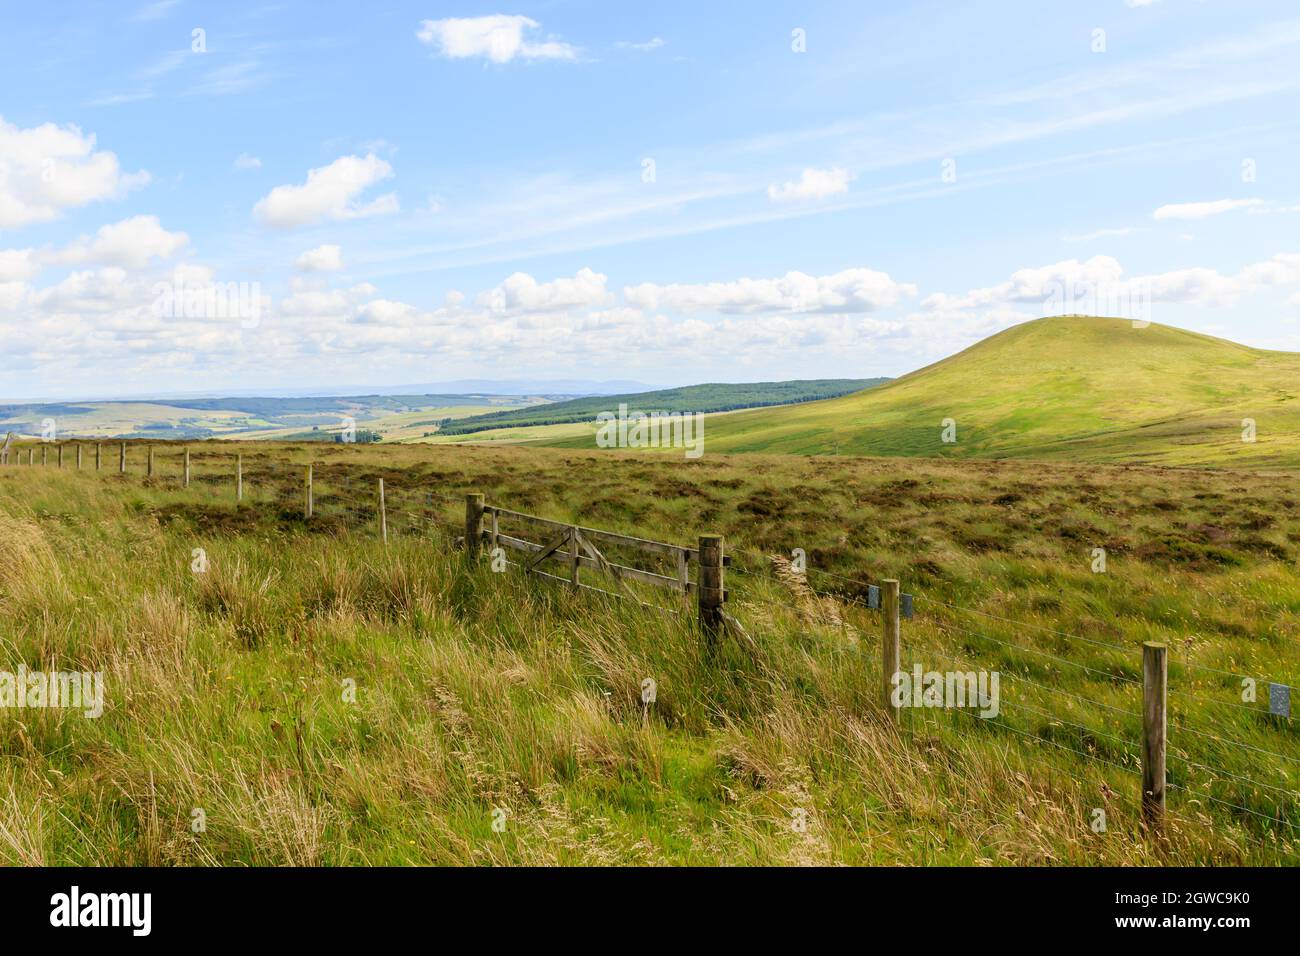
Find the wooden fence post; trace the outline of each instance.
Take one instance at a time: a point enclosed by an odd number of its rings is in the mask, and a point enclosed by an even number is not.
[[[1142,813],[1144,823],[1154,829],[1159,828],[1163,822],[1166,805],[1166,711],[1167,689],[1167,645],[1147,641],[1143,646],[1143,741],[1142,764]]]
[[[305,496],[304,517],[309,520],[313,515],[313,468],[311,464],[308,464],[305,469]]]
[[[119,471],[122,475],[126,473],[127,446],[125,442],[121,442],[120,449]]]
[[[471,557],[477,557],[480,550],[483,521],[484,503],[484,495],[480,493],[467,493],[466,498],[465,541],[466,553]]]
[[[699,569],[698,576],[698,608],[700,625],[709,637],[714,638],[721,632],[723,621],[722,606],[725,600],[725,583],[723,566],[724,538],[720,535],[701,535],[698,539]]]
[[[150,445],[147,450],[147,477],[153,477],[154,473],[154,446]]]
[[[42,461],[41,463],[42,467],[46,467],[48,464],[48,445],[42,445]]]
[[[79,472],[82,469],[83,463],[83,445],[79,442],[76,447],[76,467]]]
[[[101,444],[96,442],[95,449],[95,468],[97,472],[101,469]]]
[[[386,516],[386,508],[384,484],[384,480],[381,476],[378,480],[378,507],[380,532],[383,543],[386,547],[388,540],[388,536]]]
[[[57,467],[61,469],[63,466],[63,454],[64,446],[61,442],[57,447]]]
[[[190,484],[191,474],[191,463],[190,450],[187,446],[184,450],[183,473],[183,487],[188,488]]]
[[[28,465],[33,467],[34,463],[34,447],[29,447],[28,452]]]
[[[894,705],[893,696],[895,678],[899,670],[900,654],[900,584],[898,580],[886,579],[881,582],[882,636],[882,699],[885,712],[890,722],[897,726],[900,721],[900,710]]]
[[[237,454],[236,459],[236,502],[242,502],[243,494],[242,461],[242,454]],[[310,477],[308,481],[309,493],[310,496]],[[308,507],[308,517],[310,517],[310,504]]]
[[[578,530],[576,525],[569,528],[568,545],[570,568],[570,580],[572,589],[576,591],[579,586],[579,574],[580,568],[578,538]]]

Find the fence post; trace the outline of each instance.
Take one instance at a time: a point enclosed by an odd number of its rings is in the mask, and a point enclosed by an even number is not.
[[[243,494],[242,463],[242,454],[237,454],[236,459],[236,502],[242,502]],[[310,517],[310,504],[308,507],[308,517]],[[310,478],[307,483],[310,490]]]
[[[79,442],[76,447],[76,467],[79,472],[82,469],[83,461],[83,445]]]
[[[484,502],[484,495],[480,493],[467,493],[466,498],[465,538],[466,553],[471,557],[477,557],[480,549],[483,522]]]
[[[1166,805],[1166,711],[1167,689],[1167,645],[1147,641],[1143,646],[1143,742],[1142,765],[1142,813],[1144,823],[1154,829],[1160,827],[1163,822]]]
[[[120,452],[119,471],[122,475],[126,473],[127,444],[123,441],[120,446]]]
[[[101,469],[101,444],[96,442],[95,449],[95,468],[97,472]]]
[[[313,515],[313,465],[307,464],[305,470],[305,494],[304,517],[309,520]]]
[[[61,469],[63,466],[63,454],[64,446],[61,442],[57,447],[57,467]]]
[[[721,632],[723,621],[722,605],[725,599],[725,585],[723,565],[724,539],[722,535],[701,535],[698,539],[699,569],[698,576],[698,605],[700,625],[708,636],[715,637]]]
[[[151,444],[147,450],[147,477],[153,477],[154,471],[154,448]]]
[[[191,465],[190,450],[187,446],[184,450],[183,475],[183,487],[188,488],[190,484],[191,470]]]
[[[378,501],[379,521],[381,538],[386,547],[388,540],[388,536],[386,516],[386,508],[384,484],[384,480],[381,476],[378,480]]]
[[[580,565],[578,549],[578,530],[576,525],[569,528],[568,545],[570,564],[570,579],[572,589],[576,591],[579,585],[579,575]]]
[[[895,677],[899,670],[900,654],[900,582],[894,579],[886,579],[881,582],[882,636],[882,698],[885,713],[890,722],[897,726],[900,721],[900,710],[894,705],[893,696]]]
[[[33,467],[34,463],[34,447],[29,447],[28,452],[28,465]]]
[[[42,449],[42,461],[41,463],[42,467],[46,467],[48,464],[48,446],[43,444]]]

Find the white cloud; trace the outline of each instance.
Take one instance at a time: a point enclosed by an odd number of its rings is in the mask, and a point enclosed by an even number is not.
[[[496,312],[542,312],[583,307],[592,307],[608,303],[612,298],[606,289],[607,277],[584,267],[572,278],[560,278],[540,284],[532,275],[520,272],[514,273],[498,286],[479,295],[475,303]]]
[[[261,169],[263,165],[261,159],[246,153],[238,156],[234,162],[234,168],[238,170],[248,170]]]
[[[144,185],[150,180],[147,172],[124,174],[114,153],[95,149],[95,135],[85,134],[76,126],[59,127],[51,123],[22,130],[0,118],[0,230],[55,220],[65,210],[101,200],[120,197],[130,190]]]
[[[1108,308],[1117,305],[1140,306],[1144,303],[1180,303],[1207,306],[1227,306],[1266,288],[1300,283],[1300,254],[1283,253],[1261,262],[1248,265],[1234,274],[1224,274],[1209,267],[1192,267],[1126,278],[1119,262],[1110,256],[1096,256],[1084,262],[1067,260],[1046,266],[1019,270],[1005,283],[970,290],[962,295],[936,293],[926,297],[922,304],[929,312],[951,314],[976,309],[1026,304],[1037,306],[1036,314],[1075,312],[1090,314],[1118,314]]]
[[[498,14],[486,16],[422,21],[417,37],[423,43],[437,47],[442,55],[453,59],[483,57],[495,63],[505,63],[517,57],[528,59],[557,59],[570,60],[576,58],[577,50],[568,44],[554,39],[536,42],[524,38],[524,33],[538,28],[541,24],[525,16]]]
[[[0,283],[32,279],[42,270],[42,264],[36,251],[30,248],[18,249],[0,250]]]
[[[619,41],[614,45],[621,49],[629,49],[644,52],[648,52],[660,48],[665,45],[665,41],[660,37],[656,36],[647,41],[641,42]]]
[[[623,289],[628,305],[654,311],[661,309],[686,313],[715,312],[727,314],[790,313],[826,313],[833,314],[869,312],[893,306],[904,296],[916,295],[915,285],[897,282],[885,273],[859,267],[823,277],[816,277],[800,272],[789,272],[784,277],[769,279],[743,279],[729,282],[661,285],[646,283]]]
[[[1163,205],[1154,211],[1153,218],[1157,220],[1197,220],[1242,208],[1246,208],[1260,205],[1262,201],[1258,199],[1222,199],[1222,200]]]
[[[92,240],[84,237],[53,256],[52,261],[75,264],[90,262],[134,268],[143,268],[152,259],[167,259],[176,255],[189,244],[188,236],[182,232],[173,233],[163,228],[157,216],[142,216],[133,217],[101,227]]]
[[[986,307],[1001,303],[1030,303],[1043,302],[1061,290],[1108,287],[1118,282],[1123,271],[1119,262],[1112,257],[1099,255],[1084,262],[1072,259],[1046,266],[1017,270],[1008,281],[992,286],[973,289],[961,295],[935,293],[926,297],[922,304],[924,308],[933,311],[951,311]]]
[[[326,244],[302,253],[295,261],[295,266],[298,270],[306,272],[320,272],[337,271],[343,268],[340,245]]]
[[[358,196],[371,186],[392,176],[392,165],[372,154],[363,157],[345,155],[327,166],[309,170],[306,184],[277,186],[253,208],[254,215],[266,224],[279,228],[292,228],[316,223],[326,220],[345,220],[396,212],[399,207],[396,193],[385,194],[366,204],[357,204]]]
[[[849,183],[855,177],[845,169],[837,168],[826,169],[806,168],[797,182],[787,182],[781,185],[773,184],[768,186],[767,193],[770,199],[775,202],[784,202],[826,198],[826,197],[847,192]]]

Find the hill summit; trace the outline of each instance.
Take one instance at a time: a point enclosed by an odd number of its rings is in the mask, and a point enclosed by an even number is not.
[[[1190,465],[1300,466],[1300,354],[1257,349],[1201,334],[1157,324],[1139,326],[1126,319],[1065,315],[1035,320],[1004,330],[955,355],[876,388],[830,400],[711,418],[706,436],[707,452],[1054,458],[1103,461],[1142,461]]]

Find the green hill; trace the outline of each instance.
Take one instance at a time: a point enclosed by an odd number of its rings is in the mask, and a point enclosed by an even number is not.
[[[594,422],[600,413],[608,411],[616,412],[620,404],[627,404],[631,411],[647,413],[714,412],[806,402],[847,395],[889,380],[878,379],[838,379],[728,384],[713,383],[629,394],[585,397],[526,409],[514,409],[478,415],[444,424],[439,433],[444,436],[476,433],[496,429],[588,422]]]
[[[1179,465],[1300,466],[1300,354],[1259,350],[1201,334],[1154,324],[1140,329],[1122,319],[1069,316],[1040,319],[1010,328],[944,360],[876,388],[832,400],[709,418],[706,430],[707,453],[761,452],[859,455],[1069,459],[1087,461],[1145,461]],[[1244,419],[1255,420],[1257,441],[1243,442]],[[956,422],[956,442],[943,442],[944,419]]]

